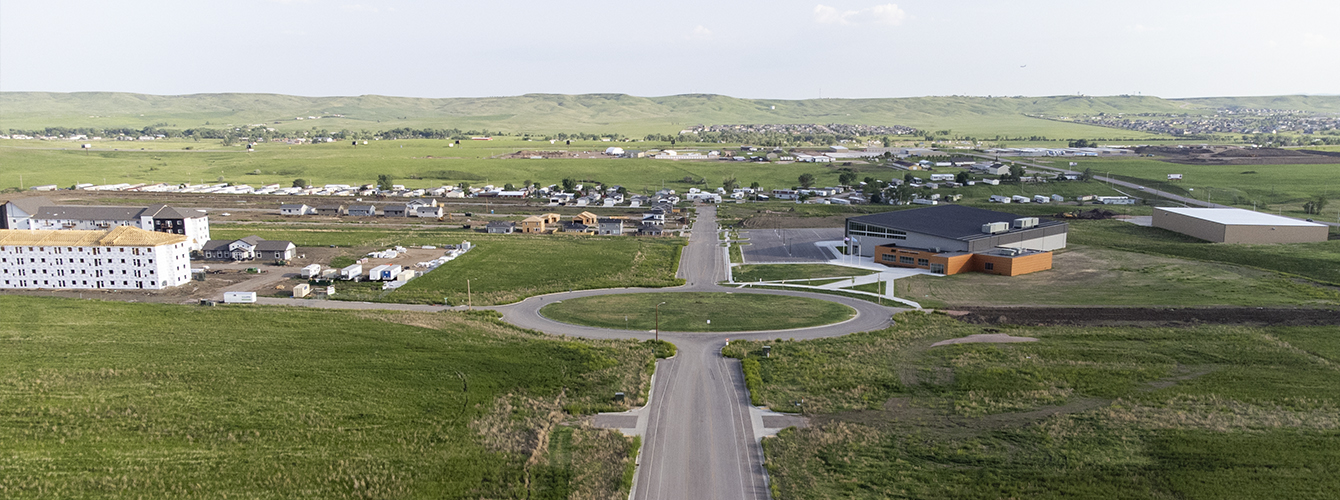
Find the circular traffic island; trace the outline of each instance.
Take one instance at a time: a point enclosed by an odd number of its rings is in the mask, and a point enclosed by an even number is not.
[[[657,327],[656,309],[659,303],[659,327],[661,331],[684,332],[726,332],[794,329],[838,323],[852,318],[857,312],[849,306],[833,302],[811,298],[766,294],[707,292],[685,292],[681,293],[648,293],[603,295],[566,300],[543,307],[539,313],[553,321],[604,328],[648,331]]]

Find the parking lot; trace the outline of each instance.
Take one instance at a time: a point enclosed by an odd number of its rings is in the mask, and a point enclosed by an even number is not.
[[[838,257],[829,250],[816,246],[815,242],[841,240],[844,234],[843,227],[831,228],[789,229],[758,229],[741,231],[741,237],[748,238],[748,245],[741,246],[745,263],[823,263]]]

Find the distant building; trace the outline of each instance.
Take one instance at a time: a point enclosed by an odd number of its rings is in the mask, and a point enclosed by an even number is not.
[[[623,235],[623,220],[621,219],[601,218],[603,219],[598,219],[597,234],[602,235]]]
[[[1317,242],[1327,241],[1329,230],[1327,225],[1285,217],[1235,208],[1197,208],[1155,207],[1152,222],[1153,227],[1165,229],[1211,242],[1255,244]]]
[[[159,204],[147,207],[64,206],[55,204],[45,197],[34,197],[10,201],[0,205],[0,229],[60,230],[103,230],[121,226],[135,227],[141,229],[185,236],[192,250],[199,249],[209,238],[209,223],[207,215],[203,211],[178,209]]]
[[[508,221],[491,221],[486,226],[486,232],[492,234],[513,234],[516,223]]]
[[[317,215],[328,216],[340,216],[347,215],[347,208],[343,205],[324,205],[315,208]]]
[[[376,215],[376,206],[368,204],[370,205],[349,205],[346,215],[360,217],[372,217]]]
[[[300,216],[314,214],[316,213],[316,209],[304,204],[283,204],[280,208],[281,215],[290,216]]]
[[[958,205],[937,205],[924,208],[881,213],[847,218],[846,239],[859,255],[873,257],[875,262],[889,266],[921,268],[935,273],[946,274],[973,271],[1012,276],[1051,268],[1052,250],[1065,248],[1068,227],[1066,223]]]
[[[258,259],[279,261],[284,260],[291,260],[294,256],[296,247],[291,241],[279,240],[265,240],[255,235],[236,240],[211,240],[205,244],[201,251],[203,258],[211,260],[221,260],[246,261]]]

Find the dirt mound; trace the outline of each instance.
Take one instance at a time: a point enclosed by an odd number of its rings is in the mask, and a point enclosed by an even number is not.
[[[1311,326],[1340,325],[1340,310],[1328,309],[1302,309],[1230,307],[1226,308],[1153,308],[1088,307],[1066,308],[1024,308],[999,307],[995,308],[957,308],[968,313],[957,317],[962,321],[978,324],[1006,324],[1036,326],[1130,326],[1183,326],[1199,324],[1248,324],[1278,326]]]
[[[1168,162],[1193,165],[1265,165],[1288,164],[1324,164],[1340,162],[1340,153],[1299,149],[1259,148],[1246,148],[1234,146],[1212,146],[1179,148],[1173,147],[1145,147],[1137,148],[1137,153],[1143,155],[1158,155]]]
[[[1096,209],[1086,211],[1082,210],[1074,212],[1069,212],[1057,213],[1052,217],[1059,219],[1074,219],[1093,220],[1112,219],[1118,214],[1109,210]]]

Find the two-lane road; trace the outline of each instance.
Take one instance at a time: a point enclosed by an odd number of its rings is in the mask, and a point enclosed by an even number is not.
[[[560,300],[605,294],[664,292],[722,292],[785,295],[810,297],[842,303],[858,311],[854,319],[838,324],[791,330],[730,333],[661,332],[660,337],[678,346],[676,357],[659,361],[651,400],[637,418],[646,419],[641,458],[633,493],[635,500],[712,499],[768,499],[769,493],[761,446],[755,432],[755,419],[738,361],[722,357],[719,352],[728,339],[822,338],[888,327],[891,315],[902,310],[846,297],[781,290],[747,290],[718,286],[726,278],[726,261],[719,242],[714,205],[699,206],[689,243],[682,252],[679,276],[687,281],[683,286],[664,289],[617,289],[577,291],[530,298],[519,303],[495,308],[504,313],[503,319],[518,326],[556,334],[593,338],[652,338],[652,332],[602,329],[555,322],[539,314],[541,307]]]

